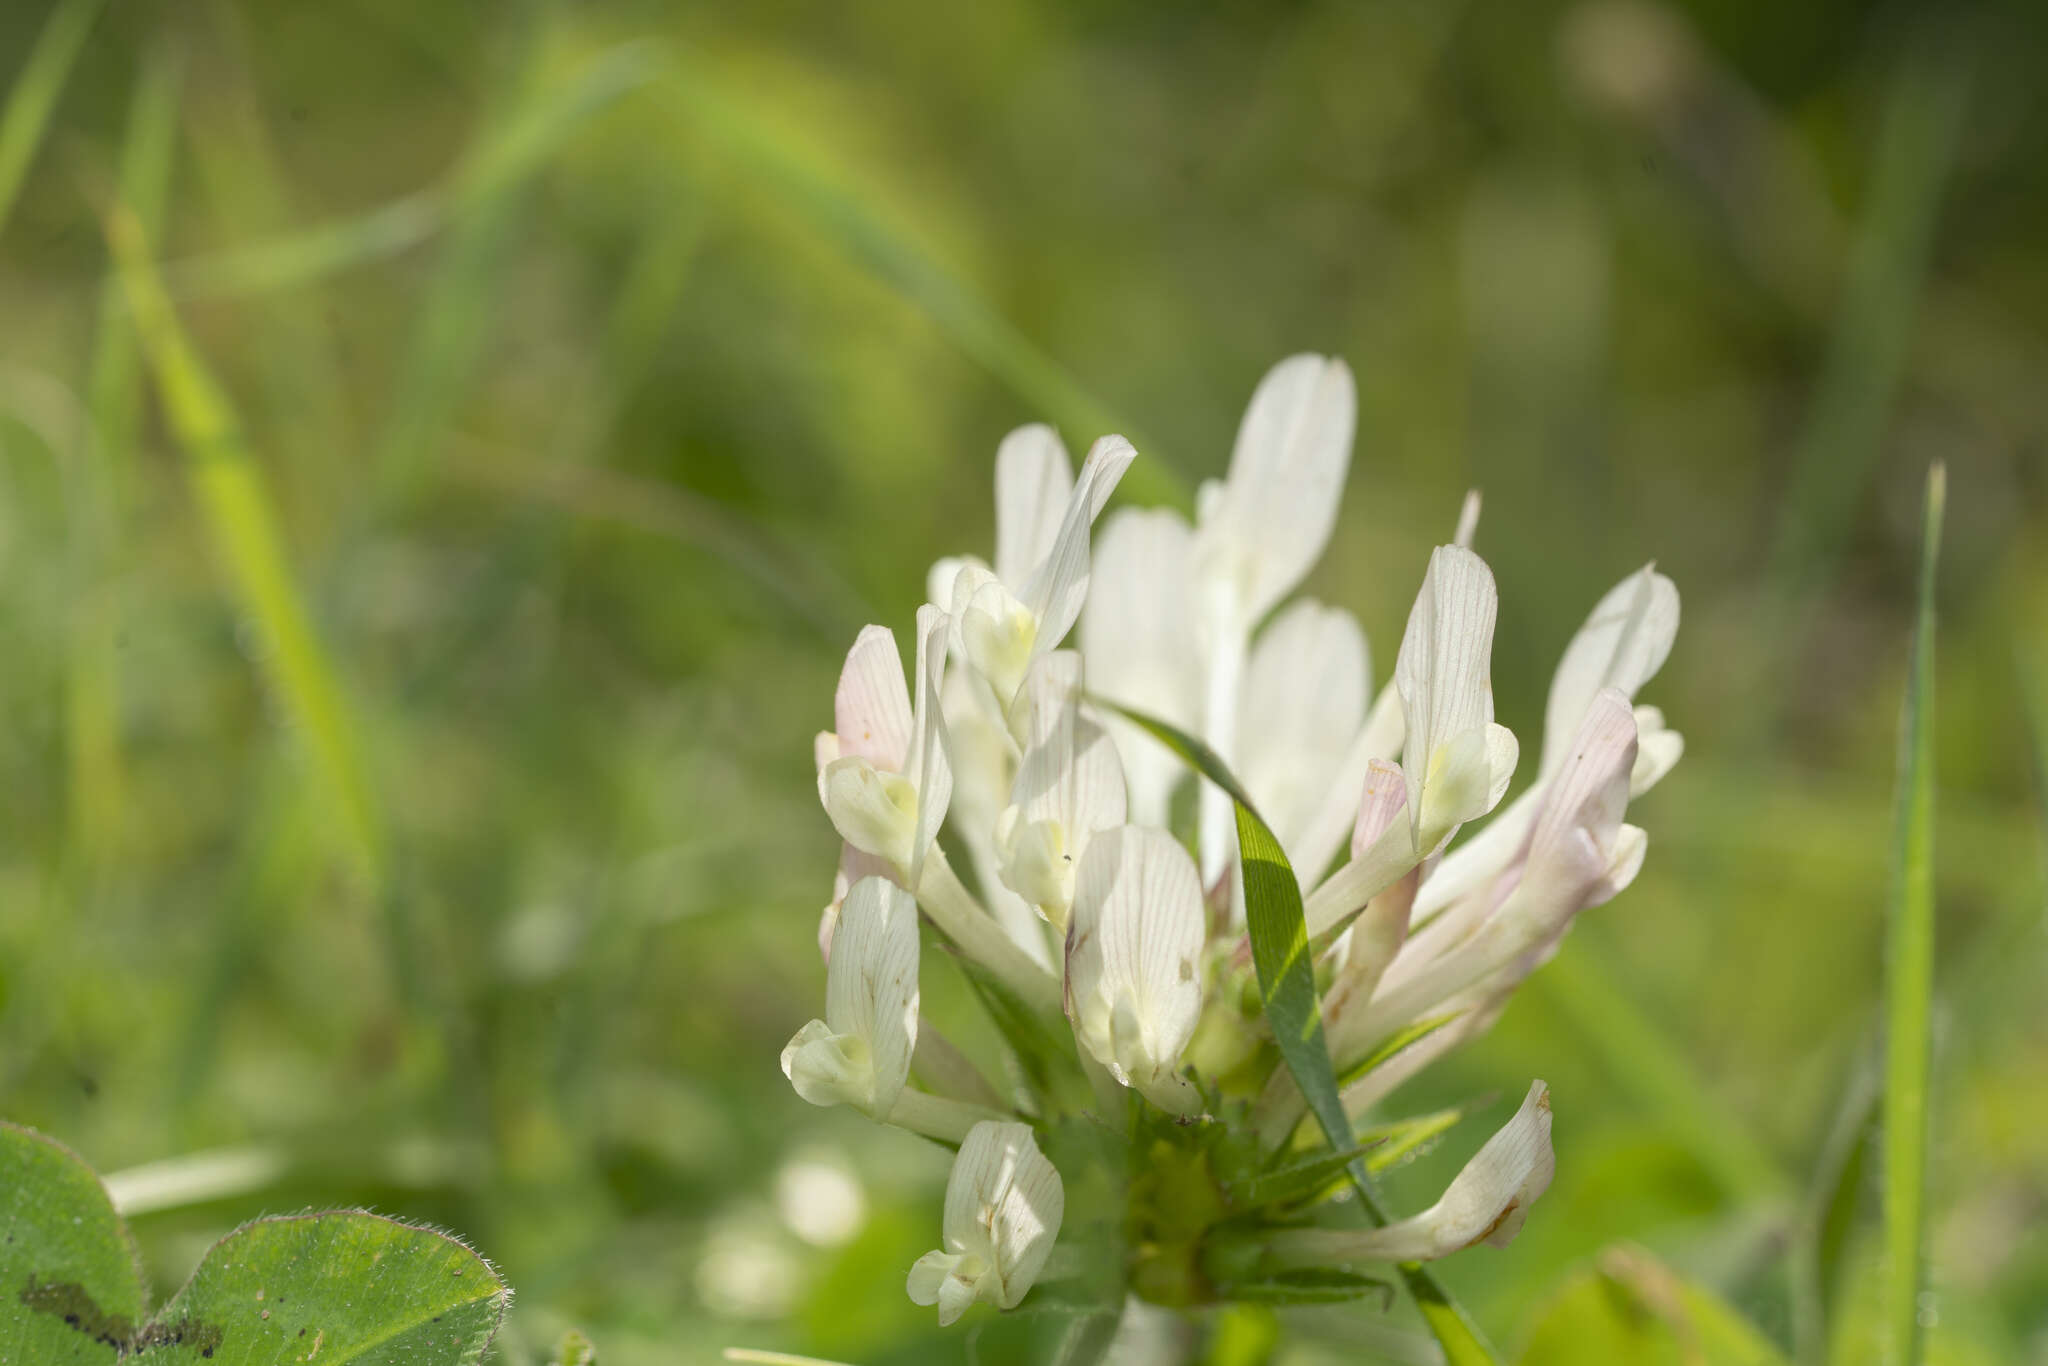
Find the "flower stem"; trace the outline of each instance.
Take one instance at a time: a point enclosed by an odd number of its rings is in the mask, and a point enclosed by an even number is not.
[[[1031,1008],[1056,1016],[1064,1013],[1060,981],[1020,948],[962,884],[941,850],[935,847],[928,852],[916,887],[919,904],[938,929],[963,953],[993,974]]]
[[[912,1089],[906,1088],[901,1092],[886,1118],[886,1122],[936,1140],[956,1145],[963,1141],[975,1124],[985,1121],[1014,1120],[1014,1116],[1005,1112]]]

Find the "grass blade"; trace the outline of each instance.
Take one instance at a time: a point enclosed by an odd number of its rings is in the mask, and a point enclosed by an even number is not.
[[[455,174],[451,200],[465,209],[453,221],[421,300],[386,427],[374,463],[383,492],[402,501],[435,473],[437,448],[483,355],[503,282],[501,266],[506,250],[524,223],[521,196],[571,129],[646,78],[651,66],[647,48],[627,43],[593,62],[577,79],[558,89],[538,76],[546,46],[544,39],[533,46],[528,72],[499,117],[497,128]]]
[[[1850,1246],[1874,1164],[1876,1119],[1880,1098],[1873,1049],[1854,1070],[1817,1169],[1806,1212],[1808,1246],[1795,1288],[1808,1302],[1798,1305],[1797,1337],[1802,1360],[1817,1362],[1827,1359],[1833,1324],[1841,1304]]]
[[[105,850],[120,829],[126,784],[120,742],[119,609],[113,558],[124,519],[124,495],[132,472],[141,394],[135,339],[116,278],[102,283],[88,386],[88,415],[71,530],[78,601],[67,656],[66,717],[72,827],[81,851],[89,861]],[[158,54],[146,61],[130,107],[119,172],[119,193],[147,244],[160,235],[174,151],[182,70],[174,60]]]
[[[1223,761],[1199,740],[1162,721],[1106,703],[1149,732],[1232,798],[1235,810],[1249,933],[1264,1011],[1282,1058],[1296,1081],[1333,1152],[1353,1148],[1354,1135],[1342,1101],[1323,1030],[1299,883],[1281,846]],[[1448,1366],[1490,1366],[1496,1359],[1473,1321],[1424,1263],[1403,1263],[1396,1268],[1444,1353]],[[1369,1217],[1381,1226],[1390,1219],[1363,1160],[1355,1159],[1345,1167]]]
[[[1903,713],[1895,849],[1895,882],[1887,937],[1885,1086],[1883,1102],[1886,1287],[1885,1306],[1892,1360],[1900,1366],[1918,1366],[1923,1348],[1919,1301],[1924,1282],[1931,1012],[1935,952],[1933,670],[1935,654],[1935,590],[1946,483],[1944,467],[1937,463],[1928,475],[1916,619]]]
[[[50,13],[17,77],[0,114],[0,232],[4,229],[17,195],[43,139],[56,104],[103,4],[103,0],[66,0]]]
[[[381,829],[367,769],[346,701],[290,570],[273,505],[231,405],[183,331],[131,211],[118,207],[109,218],[108,233],[129,308],[149,359],[169,425],[186,454],[192,488],[239,608],[257,634],[260,666],[293,730],[301,737],[332,800],[345,851],[354,872],[373,891],[383,884],[384,853]]]
[[[171,291],[180,298],[261,293],[300,287],[340,272],[404,253],[479,209],[487,209],[494,198],[529,177],[553,155],[571,132],[646,81],[655,69],[648,49],[627,43],[598,58],[574,79],[538,99],[495,136],[480,143],[443,181],[369,209],[247,245],[226,248],[167,263],[161,271]]]

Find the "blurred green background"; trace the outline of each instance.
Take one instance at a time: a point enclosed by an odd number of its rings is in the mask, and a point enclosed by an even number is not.
[[[501,1350],[523,1366],[574,1323],[618,1366],[703,1362],[737,1342],[873,1363],[1028,1356],[1030,1322],[943,1335],[901,1293],[905,1268],[937,1239],[945,1158],[913,1137],[799,1102],[774,1059],[823,996],[814,932],[836,857],[809,758],[843,650],[864,620],[906,628],[934,557],[990,545],[990,459],[1010,426],[1050,419],[1076,448],[1118,429],[1143,453],[1122,498],[1181,503],[1226,461],[1238,413],[1267,365],[1300,349],[1342,354],[1359,376],[1360,429],[1339,532],[1308,590],[1360,615],[1384,676],[1427,555],[1475,484],[1503,600],[1493,675],[1502,719],[1533,743],[1551,665],[1598,592],[1653,557],[1686,597],[1678,650],[1647,694],[1689,738],[1687,760],[1636,812],[1653,850],[1637,886],[1586,922],[1487,1039],[1401,1094],[1403,1109],[1479,1100],[1480,1116],[1390,1183],[1396,1204],[1425,1204],[1538,1074],[1554,1086],[1559,1178],[1512,1249],[1463,1254],[1444,1273],[1504,1347],[1524,1343],[1561,1282],[1604,1250],[1634,1242],[1717,1289],[1786,1345],[1802,1331],[1798,1262],[1817,1187],[1858,1130],[1857,1081],[1872,1053],[1919,486],[1931,458],[1951,466],[1939,710],[1941,953],[1934,1160],[1936,1360],[2048,1363],[2048,970],[2039,761],[2048,669],[2048,9],[1819,3],[971,4],[303,3],[23,3],[0,20],[0,987],[0,1112],[64,1138],[104,1171],[228,1147],[284,1160],[261,1188],[137,1220],[155,1280],[173,1287],[217,1233],[257,1211],[359,1202],[453,1227],[497,1260],[521,1295]],[[243,437],[166,423],[108,263],[107,222],[138,231]],[[1293,1314],[1290,1360],[1428,1359],[1404,1310]],[[1869,1223],[1851,1238],[1847,1298],[1860,1295]]]

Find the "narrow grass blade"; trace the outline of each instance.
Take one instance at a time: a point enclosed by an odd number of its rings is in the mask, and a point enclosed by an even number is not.
[[[647,226],[622,277],[604,325],[601,341],[585,362],[550,444],[555,458],[568,466],[593,462],[601,455],[628,404],[649,374],[681,308],[683,296],[704,241],[706,217],[702,203],[677,186],[650,196],[645,215]]]
[[[1454,1013],[1426,1019],[1404,1027],[1391,1035],[1336,1079],[1340,1090],[1363,1078],[1408,1048],[1460,1018],[1460,1014]]]
[[[1227,766],[1202,742],[1163,721],[1117,706],[1113,709],[1149,732],[1232,798],[1234,803],[1249,935],[1265,1014],[1279,1050],[1333,1151],[1346,1151],[1355,1143],[1324,1036],[1299,883],[1281,846]],[[1476,1366],[1497,1360],[1474,1323],[1426,1264],[1402,1263],[1398,1271],[1451,1366]],[[1366,1213],[1378,1225],[1390,1219],[1363,1160],[1354,1159],[1346,1168]]]
[[[672,56],[673,76],[657,88],[687,127],[708,134],[804,220],[853,260],[926,314],[964,352],[1045,419],[1088,438],[1119,431],[1147,456],[1125,475],[1122,487],[1141,501],[1189,501],[1186,488],[1137,432],[1119,422],[1073,375],[891,223],[840,177],[820,170],[813,149],[796,147],[750,113],[743,101],[721,88],[707,64],[680,52]]]
[[[1463,1107],[1454,1107],[1402,1119],[1364,1131],[1359,1136],[1361,1142],[1374,1145],[1365,1160],[1368,1170],[1377,1173],[1388,1170],[1431,1148],[1436,1140],[1462,1120],[1467,1112]]]
[[[126,782],[120,745],[119,611],[111,556],[121,537],[127,488],[132,474],[141,392],[135,340],[117,278],[102,282],[88,383],[88,413],[82,460],[78,461],[71,536],[77,602],[67,660],[66,721],[73,837],[88,861],[107,848],[121,824]],[[159,238],[174,154],[181,72],[177,62],[159,52],[146,60],[131,103],[119,171],[119,191],[146,244]]]
[[[1945,497],[1945,469],[1937,463],[1928,475],[1916,620],[1903,714],[1895,846],[1895,884],[1887,935],[1885,1087],[1883,1104],[1886,1283],[1885,1308],[1892,1362],[1918,1366],[1923,1348],[1920,1303],[1924,1280],[1932,992],[1935,952],[1935,773],[1934,734],[1935,589]]]
[[[1843,1291],[1851,1238],[1860,1214],[1876,1156],[1876,1128],[1880,1099],[1874,1048],[1865,1054],[1852,1076],[1818,1165],[1806,1212],[1807,1244],[1795,1289],[1805,1302],[1797,1305],[1800,1358],[1813,1363],[1826,1360]]]
[[[21,186],[41,144],[57,102],[103,4],[103,0],[65,0],[49,14],[0,111],[0,232],[4,229]]]
[[[385,862],[381,828],[366,764],[342,689],[311,621],[290,568],[270,496],[227,397],[191,345],[161,284],[138,224],[128,209],[116,208],[107,227],[128,304],[151,366],[169,425],[185,453],[193,491],[238,607],[255,633],[262,670],[294,732],[306,746],[333,803],[343,847],[354,871],[370,890],[381,886]]]
[[[399,255],[427,241],[538,171],[581,124],[651,78],[656,67],[649,49],[629,43],[602,56],[570,82],[540,98],[462,160],[443,181],[369,209],[259,241],[173,261],[161,267],[167,286],[178,297],[263,293],[299,287],[357,267]]]

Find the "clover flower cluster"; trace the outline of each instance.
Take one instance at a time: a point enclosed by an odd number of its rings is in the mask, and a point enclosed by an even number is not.
[[[893,633],[869,625],[850,648],[816,757],[820,800],[845,846],[818,938],[828,964],[826,1012],[791,1039],[781,1064],[798,1093],[957,1146],[939,1249],[910,1269],[908,1293],[950,1323],[978,1299],[1012,1309],[1044,1274],[1066,1210],[1057,1136],[1078,1115],[1105,1131],[1152,1134],[1130,1162],[1193,1160],[1212,1194],[1193,1223],[1236,1230],[1233,1243],[1195,1226],[1182,1275],[1124,1280],[1169,1302],[1227,1297],[1298,1269],[1426,1259],[1513,1236],[1552,1173],[1549,1096],[1542,1082],[1428,1211],[1375,1230],[1302,1226],[1311,1191],[1271,1174],[1301,1169],[1306,1101],[1277,1054],[1252,987],[1232,799],[1129,717],[1152,716],[1204,742],[1235,774],[1301,877],[1328,1047],[1351,1116],[1370,1113],[1403,1081],[1491,1025],[1518,984],[1556,951],[1574,916],[1623,890],[1642,866],[1647,838],[1623,813],[1679,759],[1682,739],[1632,698],[1668,655],[1680,612],[1672,583],[1646,566],[1601,598],[1556,669],[1532,782],[1498,812],[1520,756],[1516,737],[1495,721],[1488,667],[1497,606],[1493,574],[1471,548],[1478,498],[1429,560],[1388,683],[1372,696],[1366,638],[1349,613],[1291,595],[1330,540],[1353,443],[1355,386],[1342,361],[1305,354],[1279,363],[1255,390],[1224,481],[1202,487],[1193,525],[1171,509],[1120,509],[1090,533],[1135,452],[1120,436],[1097,440],[1078,473],[1050,428],[1019,428],[997,450],[995,556],[943,560],[931,570],[907,684]],[[1003,1084],[994,1084],[919,1015],[920,915],[979,985],[1015,1053]],[[964,880],[939,842],[942,824],[970,867]],[[1453,846],[1462,826],[1492,814],[1479,834]]]

